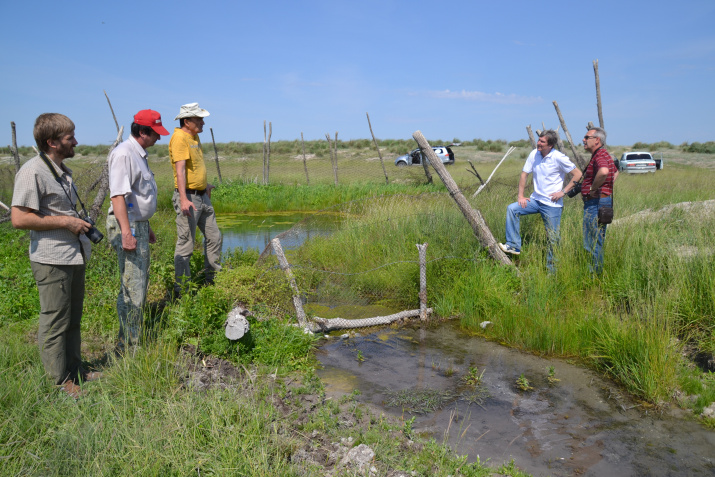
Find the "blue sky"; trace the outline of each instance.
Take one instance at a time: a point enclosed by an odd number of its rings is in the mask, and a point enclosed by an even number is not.
[[[160,112],[168,129],[174,128],[180,104],[196,102],[210,111],[204,136],[213,128],[217,141],[262,142],[264,120],[272,122],[273,140],[320,139],[337,131],[340,139],[370,138],[366,111],[378,139],[408,139],[418,129],[429,139],[526,139],[526,125],[555,127],[559,124],[552,102],[557,100],[572,135],[580,138],[588,121],[598,122],[592,60],[598,59],[606,130],[610,144],[629,145],[637,141],[702,142],[715,139],[715,0],[685,0],[671,4],[640,1],[573,2],[473,1],[240,1],[67,1],[63,2],[2,0],[0,122],[6,129],[4,144],[10,144],[10,121],[16,121],[19,145],[31,145],[34,120],[42,112],[62,112],[75,121],[77,140],[84,144],[111,144],[117,133],[103,91],[107,91],[119,121],[127,129],[136,111],[149,108]]]

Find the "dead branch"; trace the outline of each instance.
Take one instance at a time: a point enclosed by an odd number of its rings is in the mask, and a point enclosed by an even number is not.
[[[406,310],[395,314],[361,319],[346,319],[340,318],[326,319],[318,317],[313,318],[313,322],[306,327],[313,332],[326,332],[339,329],[349,329],[374,326],[389,324],[398,320],[420,316],[421,309],[415,310]],[[424,311],[428,314],[433,313],[433,308],[428,308]]]
[[[459,208],[471,226],[475,235],[482,246],[487,249],[491,257],[498,262],[507,265],[514,265],[511,261],[499,247],[497,242],[494,237],[480,212],[472,207],[462,193],[442,162],[436,155],[420,131],[417,131],[412,135],[419,145],[421,149],[427,153],[427,157],[447,188]]]
[[[467,160],[471,168],[471,170],[467,169],[468,172],[476,176],[480,182],[480,184],[484,185],[484,181],[479,174],[471,161],[472,160]]]

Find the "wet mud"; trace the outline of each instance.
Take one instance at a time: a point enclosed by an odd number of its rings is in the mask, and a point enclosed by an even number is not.
[[[406,420],[415,417],[413,427],[416,432],[449,444],[457,453],[496,465],[514,460],[517,466],[535,476],[664,476],[715,475],[715,432],[702,427],[688,412],[676,409],[656,409],[630,399],[614,383],[594,372],[559,360],[544,359],[462,334],[453,323],[431,328],[385,329],[348,338],[331,337],[321,346],[317,355],[323,366],[319,373],[329,395],[337,396],[360,390],[359,400],[380,408],[386,413]],[[394,404],[395,392],[437,390],[452,396],[439,410],[423,413],[416,409]],[[475,386],[466,382],[481,372],[480,400],[469,399]]]

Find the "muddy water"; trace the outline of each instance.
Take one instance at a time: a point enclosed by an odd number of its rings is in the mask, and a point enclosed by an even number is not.
[[[548,360],[525,354],[479,339],[467,337],[452,325],[446,324],[434,329],[387,329],[343,340],[333,336],[321,346],[318,356],[324,367],[319,373],[330,395],[348,394],[356,388],[362,392],[358,398],[388,413],[407,419],[416,416],[413,428],[417,432],[448,443],[461,455],[467,455],[470,461],[489,459],[492,466],[513,460],[519,468],[536,476],[668,476],[715,475],[715,432],[705,429],[686,415],[657,412],[629,400],[611,383],[595,373],[561,361]],[[482,390],[488,391],[488,397],[476,403],[462,397],[449,400],[439,411],[423,414],[411,414],[396,406],[387,406],[398,391],[435,389],[463,395],[469,388],[462,380],[471,367],[484,370]],[[522,374],[534,389],[522,392],[515,383]],[[556,382],[548,381],[549,366],[554,366]]]

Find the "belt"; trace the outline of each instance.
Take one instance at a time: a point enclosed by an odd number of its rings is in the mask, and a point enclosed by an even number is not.
[[[187,195],[194,194],[201,196],[205,194],[206,193],[206,189],[200,190],[192,189],[188,188],[187,187],[186,192]],[[175,188],[175,192],[179,192],[178,188]]]
[[[583,201],[585,202],[589,200],[593,200],[587,195],[583,195],[585,196],[582,196]],[[607,194],[601,193],[599,197],[601,198],[605,198],[610,197],[610,194]]]

